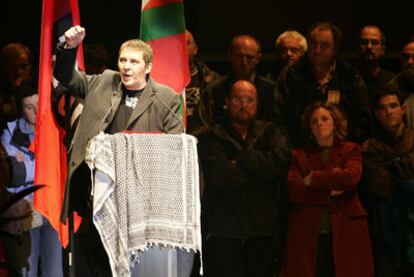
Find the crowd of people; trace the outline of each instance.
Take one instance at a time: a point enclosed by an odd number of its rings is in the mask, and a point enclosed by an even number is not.
[[[360,29],[356,60],[351,62],[341,56],[342,33],[338,27],[328,21],[312,24],[305,36],[294,30],[283,31],[275,40],[281,66],[263,75],[257,70],[263,54],[258,38],[248,34],[240,34],[231,39],[228,51],[229,72],[220,75],[198,57],[198,47],[192,32],[186,31],[187,48],[191,80],[186,89],[187,127],[180,111],[180,99],[171,89],[151,79],[152,49],[140,40],[129,40],[120,47],[117,71],[107,69],[108,55],[102,45],[85,46],[86,72],[75,70],[76,51],[86,34],[85,29],[79,26],[72,27],[65,34],[65,41],[57,45],[54,75],[61,85],[55,92],[56,96],[71,95],[70,132],[67,143],[72,145],[69,160],[70,164],[62,217],[74,210],[85,218],[74,240],[76,245],[75,262],[83,265],[77,267],[76,276],[111,276],[110,264],[91,217],[91,187],[90,172],[85,163],[86,143],[101,131],[112,134],[125,130],[139,132],[188,133],[197,137],[202,187],[201,214],[204,276],[254,276],[399,277],[414,276],[414,151],[414,38],[408,40],[400,53],[400,72],[392,72],[382,67],[381,59],[386,51],[386,36],[378,26],[368,24]],[[32,55],[27,47],[19,43],[11,43],[2,48],[0,55],[2,76],[0,92],[0,122],[2,130],[1,181],[0,191],[13,193],[33,185],[34,157],[29,148],[35,132],[37,101],[37,88],[32,79]],[[56,234],[45,217],[37,213],[29,196],[18,207],[31,210],[31,216],[0,227],[6,260],[11,276],[63,276],[61,247]],[[177,249],[177,276],[198,276],[198,263],[193,253]],[[159,254],[142,258],[148,265],[167,263]],[[153,270],[138,266],[133,273],[140,277]],[[148,253],[168,251],[162,247],[149,247]]]

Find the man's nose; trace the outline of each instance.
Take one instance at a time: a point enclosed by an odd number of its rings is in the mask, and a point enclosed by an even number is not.
[[[129,61],[125,61],[125,63],[123,65],[124,68],[130,68],[131,64]]]
[[[394,110],[390,107],[387,107],[386,110],[386,114],[388,115],[392,114],[392,110]]]

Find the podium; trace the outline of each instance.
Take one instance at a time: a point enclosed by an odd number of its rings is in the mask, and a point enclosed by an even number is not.
[[[91,170],[92,176],[93,212],[93,222],[99,233],[105,249],[108,255],[113,276],[131,276],[131,269],[137,262],[139,270],[149,267],[150,275],[155,277],[155,271],[151,270],[151,263],[158,267],[167,267],[169,276],[175,277],[182,264],[177,264],[174,272],[174,256],[183,256],[187,261],[190,254],[201,250],[200,198],[199,179],[199,171],[196,140],[193,136],[185,134],[176,135],[152,133],[119,133],[112,135],[100,133],[90,141],[87,149],[86,162]]]

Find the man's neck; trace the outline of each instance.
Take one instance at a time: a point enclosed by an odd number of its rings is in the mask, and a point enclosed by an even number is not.
[[[330,72],[332,65],[333,64],[327,64],[323,65],[317,65],[312,67],[313,69],[314,74],[318,81],[324,80]]]
[[[404,128],[404,124],[402,123],[396,127],[392,130],[390,130],[389,129],[390,135],[391,133],[394,138],[398,138],[402,133]]]
[[[358,67],[359,67],[359,69],[364,76],[370,76],[374,77],[378,76],[379,72],[380,72],[381,68],[379,64],[379,61],[375,60],[377,61],[361,61]]]
[[[235,79],[238,80],[247,80],[253,82],[255,78],[256,73],[255,72],[251,72],[253,73],[247,75],[241,74],[234,74]]]

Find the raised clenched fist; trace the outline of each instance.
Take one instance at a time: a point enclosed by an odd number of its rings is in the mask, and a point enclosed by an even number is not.
[[[73,26],[64,33],[66,45],[65,44],[65,48],[75,48],[82,42],[84,38],[86,33],[84,28],[80,26]]]

